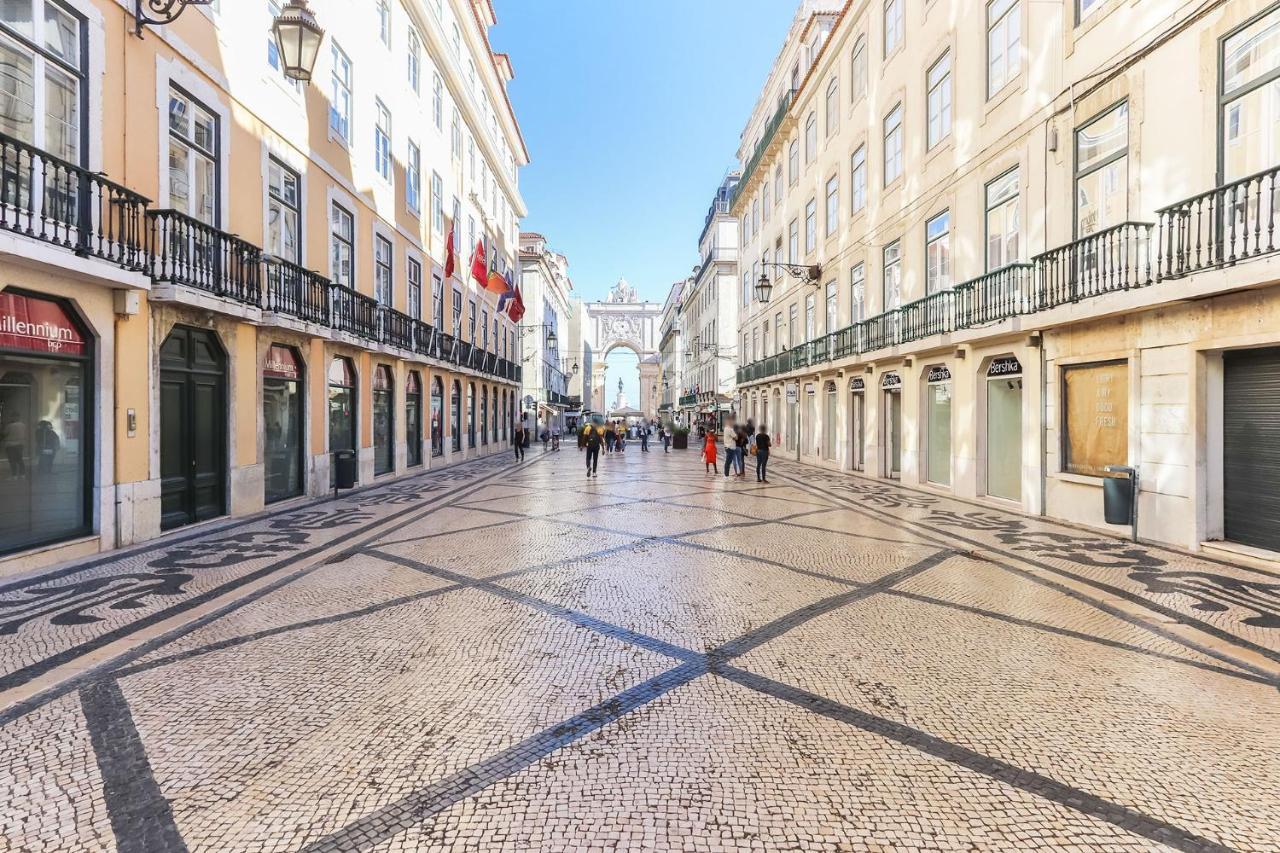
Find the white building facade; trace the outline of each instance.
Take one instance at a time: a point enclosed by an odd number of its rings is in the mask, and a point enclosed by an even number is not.
[[[536,435],[545,430],[568,428],[566,413],[581,410],[581,399],[573,397],[571,385],[581,371],[581,365],[573,347],[575,336],[580,338],[580,321],[576,316],[577,301],[565,256],[548,248],[546,238],[535,232],[521,233],[520,254],[521,286],[526,312],[520,323],[523,373],[521,416]]]

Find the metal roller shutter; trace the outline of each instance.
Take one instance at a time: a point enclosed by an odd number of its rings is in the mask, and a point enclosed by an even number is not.
[[[1225,538],[1230,541],[1280,552],[1280,348],[1228,352],[1224,354],[1224,504]]]

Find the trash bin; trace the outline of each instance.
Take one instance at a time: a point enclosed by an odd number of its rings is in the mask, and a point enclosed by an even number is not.
[[[356,454],[354,450],[340,450],[334,452],[335,478],[335,489],[350,489],[355,487],[357,479],[357,465]]]
[[[1110,476],[1103,479],[1104,515],[1105,523],[1117,525],[1131,525],[1134,520],[1134,512],[1135,488],[1137,480],[1135,469],[1119,466],[1107,466],[1106,471],[1111,474],[1121,474],[1125,476]]]

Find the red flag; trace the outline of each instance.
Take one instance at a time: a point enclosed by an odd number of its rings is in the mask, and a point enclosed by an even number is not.
[[[452,277],[455,271],[456,267],[455,234],[455,223],[451,221],[446,244],[446,257],[444,273],[446,279]]]
[[[483,288],[486,284],[485,248],[482,240],[478,240],[472,260],[471,269],[472,278]]]
[[[525,314],[525,308],[519,286],[515,287],[515,296],[511,303],[508,311],[508,315],[513,322],[519,322]]]
[[[498,252],[495,250],[490,252],[489,265],[485,283],[484,285],[485,289],[495,293],[502,294],[508,290],[507,282],[497,270]]]

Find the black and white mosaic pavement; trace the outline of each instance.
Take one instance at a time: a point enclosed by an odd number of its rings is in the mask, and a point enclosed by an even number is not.
[[[695,452],[606,455],[596,480],[583,478],[581,455],[571,447],[515,465],[500,457],[363,491],[345,498],[170,538],[146,547],[0,585],[0,851],[803,850],[1280,850],[1280,575],[1117,540],[892,484],[774,461],[772,484],[706,475]]]

